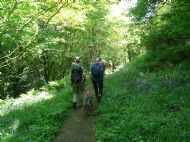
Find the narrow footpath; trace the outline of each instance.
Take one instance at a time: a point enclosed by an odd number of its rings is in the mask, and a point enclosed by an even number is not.
[[[94,112],[89,116],[86,116],[85,114],[84,107],[80,108],[75,109],[77,110],[72,110],[71,115],[66,119],[64,124],[60,130],[57,136],[53,141],[54,142],[96,142],[94,129],[95,125],[95,117]],[[93,105],[95,111],[95,109],[96,105],[94,91],[92,85],[90,85],[90,86],[86,88],[94,97],[93,100]]]

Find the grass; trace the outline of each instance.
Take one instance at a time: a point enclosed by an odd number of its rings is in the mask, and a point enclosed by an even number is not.
[[[162,141],[170,142],[179,141],[188,142],[190,138],[190,98],[189,94],[190,90],[190,62],[185,62],[174,67],[170,67],[155,72],[142,72],[141,68],[130,65],[122,69],[105,80],[104,96],[99,106],[98,105],[96,124],[96,135],[98,142],[116,142],[120,141],[125,142],[164,142]],[[26,94],[21,95],[21,97],[16,99],[8,98],[4,101],[0,101],[0,141],[5,142],[50,142],[54,137],[59,127],[63,124],[64,120],[69,114],[71,107],[72,98],[70,86],[67,79],[54,82],[38,90],[32,90]]]
[[[102,101],[97,111],[99,114],[97,118],[96,125],[96,135],[99,142],[116,142],[121,141],[125,142],[129,141],[140,142],[164,142],[162,141],[170,142],[179,141],[188,142],[190,138],[190,98],[189,94],[190,90],[190,65],[188,61],[184,63],[177,66],[169,68],[155,72],[151,72],[146,73],[142,72],[134,67],[127,67],[113,75],[105,81],[105,85],[104,94]]]
[[[37,91],[32,90],[26,94],[20,95],[22,96],[16,99],[8,98],[4,101],[0,101],[0,141],[5,142],[47,142],[51,141],[58,129],[63,123],[63,120],[68,116],[70,111],[72,98],[70,85],[69,87],[68,83],[66,78],[65,80],[61,80],[56,82],[51,82],[50,85],[44,87]]]

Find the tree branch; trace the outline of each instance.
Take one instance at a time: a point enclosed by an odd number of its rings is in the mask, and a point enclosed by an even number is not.
[[[66,3],[65,3],[61,6],[58,8],[58,10],[47,19],[46,24],[48,25],[51,20],[56,14],[60,12],[60,11],[63,7],[68,5],[67,1]],[[29,40],[31,41],[23,48],[26,48],[30,46],[43,32],[45,29],[43,29],[39,32],[37,32],[39,33],[35,35],[34,34],[33,39]]]
[[[30,19],[25,23],[19,27],[19,28],[17,26],[12,29],[7,30],[0,33],[0,36],[2,36],[7,33],[12,32],[16,30],[15,28],[18,28],[18,29],[17,32],[17,37],[19,33],[20,34],[22,30],[36,18],[40,16],[41,14],[46,12],[46,11],[51,10],[51,9],[57,7],[55,6],[51,6],[51,7],[45,10],[45,11],[41,11],[36,14]],[[19,5],[21,3],[20,1]]]
[[[3,21],[0,25],[1,26],[7,21],[16,8],[18,3],[16,0],[12,8],[7,15]]]

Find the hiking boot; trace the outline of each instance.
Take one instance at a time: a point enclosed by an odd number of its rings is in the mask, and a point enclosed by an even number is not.
[[[76,110],[76,102],[73,102],[73,109]]]

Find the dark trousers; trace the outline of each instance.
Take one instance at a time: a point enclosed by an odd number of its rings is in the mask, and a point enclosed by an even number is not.
[[[101,95],[102,97],[103,87],[103,80],[99,81],[92,81],[95,93],[95,94],[98,99]]]

